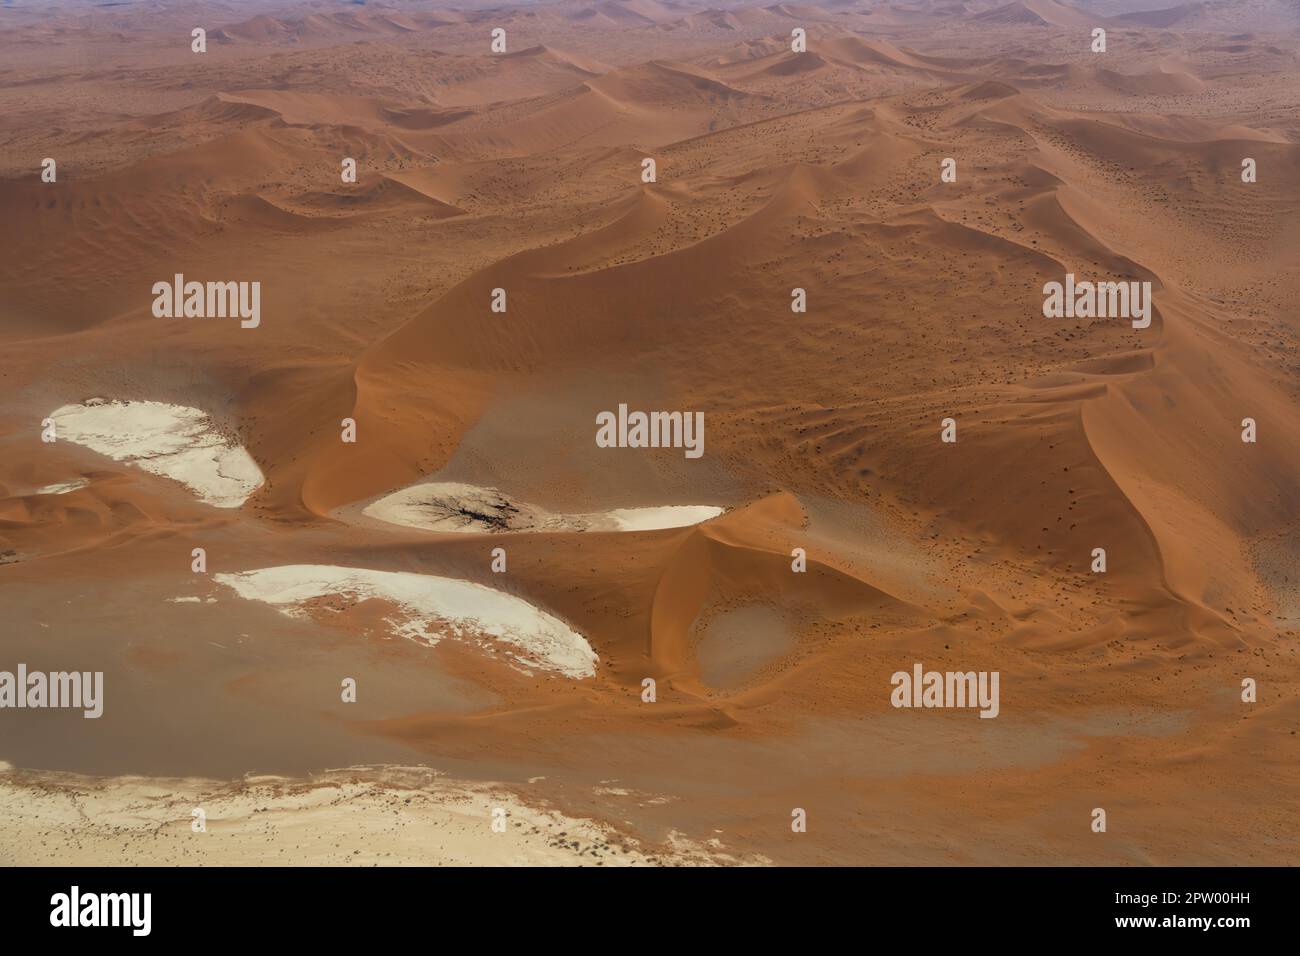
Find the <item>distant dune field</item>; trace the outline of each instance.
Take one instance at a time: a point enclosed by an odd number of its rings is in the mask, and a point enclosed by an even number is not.
[[[922,0],[716,5],[678,0],[576,0],[437,8],[405,0],[154,0],[106,5],[16,0],[0,9],[0,734],[0,863],[250,863],[269,846],[281,863],[1277,865],[1294,862],[1300,764],[1300,14],[1293,0]],[[23,673],[101,675],[102,717],[18,685]]]

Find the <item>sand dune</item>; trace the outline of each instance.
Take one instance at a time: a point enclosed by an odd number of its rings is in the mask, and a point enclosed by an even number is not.
[[[346,11],[313,14],[303,17],[279,17],[263,14],[225,25],[212,32],[211,37],[221,41],[281,44],[377,35],[401,35],[437,27],[463,20],[463,16],[449,15],[437,11],[404,13],[380,12],[375,13]]]
[[[104,672],[114,695],[95,738],[41,713],[2,713],[0,801],[22,825],[4,845],[23,862],[45,841],[76,860],[245,862],[266,848],[295,863],[409,861],[411,844],[443,862],[1286,864],[1297,802],[1300,426],[1296,413],[1300,136],[1294,3],[1226,0],[1150,9],[1130,0],[727,5],[654,0],[580,0],[458,10],[332,3],[222,6],[208,14],[209,52],[190,53],[188,4],[81,8],[59,0],[39,14],[15,5],[0,33],[3,393],[0,409],[0,569],[9,660],[51,657]],[[1004,694],[998,718],[893,708],[889,678],[917,662],[946,671],[999,671]],[[176,276],[261,284],[261,323],[154,315],[150,290]],[[703,413],[707,452],[598,445],[594,416],[619,407]],[[1148,315],[1045,316],[1044,288],[1065,280],[1149,284]],[[222,850],[171,833],[196,799],[221,808]],[[404,778],[393,767],[442,761],[467,779],[534,782],[488,789]],[[498,797],[529,827],[495,845],[480,819]],[[248,807],[266,802],[286,824],[263,846]],[[121,830],[63,814],[75,789]],[[1113,832],[1093,835],[1078,807],[1113,807]],[[808,833],[790,831],[791,807],[813,810]],[[1088,49],[1094,26],[1108,29],[1108,53]],[[217,786],[257,768],[275,780]],[[361,686],[356,702],[338,700],[345,676]]]
[[[987,23],[1043,26],[1048,25],[1050,21],[1030,4],[1017,0],[978,15],[976,19]]]
[[[1124,93],[1145,93],[1165,95],[1190,93],[1202,89],[1204,85],[1197,77],[1181,72],[1160,72],[1141,74],[1123,74],[1105,70],[1096,73],[1101,82],[1108,87]]]
[[[1169,27],[1203,15],[1206,4],[1199,2],[1190,2],[1159,9],[1145,10],[1119,14],[1113,18],[1117,22],[1136,26],[1159,27]]]

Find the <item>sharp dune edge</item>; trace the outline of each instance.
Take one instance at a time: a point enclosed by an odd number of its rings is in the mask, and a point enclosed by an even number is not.
[[[105,715],[90,721],[42,710],[0,710],[0,860],[7,863],[848,864],[1292,864],[1300,776],[1300,327],[1300,15],[1287,0],[1213,0],[1175,5],[1047,0],[731,6],[628,0],[433,9],[412,2],[104,7],[14,1],[0,18],[1,214],[0,595],[7,622],[0,666],[105,672]],[[1000,714],[891,707],[891,675],[913,667],[1001,673]],[[704,412],[706,442],[697,460],[678,447],[598,447],[595,416],[620,408]],[[1151,283],[1150,320],[1045,317],[1044,284],[1066,277]],[[199,283],[260,282],[260,317],[156,318],[152,286],[179,275]],[[190,832],[190,808],[208,807],[210,833]],[[1115,824],[1102,836],[1087,825],[1099,805]],[[203,22],[207,52],[190,52],[190,29]],[[491,832],[493,807],[509,811],[507,833]],[[1089,51],[1093,28],[1107,30],[1107,53]],[[792,833],[792,807],[816,823]]]

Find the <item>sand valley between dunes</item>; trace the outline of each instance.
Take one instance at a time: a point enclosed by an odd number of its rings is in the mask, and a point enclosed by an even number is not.
[[[858,864],[1294,864],[1300,780],[1300,19],[1294,0],[854,0],[796,5],[668,0],[550,0],[522,5],[315,0],[12,0],[0,21],[0,673],[103,674],[101,717],[0,686],[0,863],[13,864],[847,865]]]

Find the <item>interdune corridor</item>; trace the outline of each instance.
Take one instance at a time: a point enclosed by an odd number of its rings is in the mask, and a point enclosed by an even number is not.
[[[1293,0],[831,0],[815,3],[571,0],[438,6],[414,0],[8,0],[0,15],[0,864],[170,864],[797,865],[1293,865],[1300,807],[1300,9]]]

